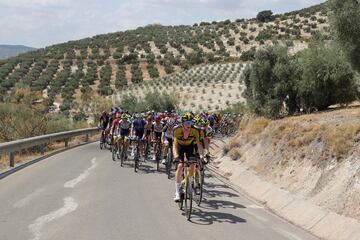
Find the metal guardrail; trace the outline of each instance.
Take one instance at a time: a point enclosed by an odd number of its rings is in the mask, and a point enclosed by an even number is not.
[[[51,134],[40,136],[17,140],[0,144],[0,154],[9,154],[10,167],[15,167],[15,157],[14,153],[18,151],[36,146],[42,146],[41,154],[44,154],[44,149],[46,144],[49,144],[56,141],[63,140],[65,141],[65,147],[68,147],[68,142],[70,138],[77,136],[86,135],[86,142],[89,141],[89,135],[99,131],[98,128],[86,128],[88,129],[83,129],[70,131]]]

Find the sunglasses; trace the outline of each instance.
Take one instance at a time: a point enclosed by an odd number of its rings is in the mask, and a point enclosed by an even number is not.
[[[192,125],[192,121],[186,121],[182,124],[184,125],[188,125],[186,126]]]

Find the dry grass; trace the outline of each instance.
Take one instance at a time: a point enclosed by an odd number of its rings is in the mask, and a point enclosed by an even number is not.
[[[355,141],[354,141],[356,136],[360,133],[360,125],[359,123],[357,124],[349,124],[337,127],[335,127],[329,130],[325,135],[326,142],[327,142],[329,146],[331,151],[337,156],[339,156],[347,154],[354,145]]]
[[[248,133],[253,135],[257,135],[263,132],[263,130],[267,127],[270,122],[270,120],[262,117],[263,118],[258,118],[252,121],[249,121],[248,125],[247,126],[247,131]]]
[[[317,124],[315,125],[310,125],[305,127],[298,124],[296,126],[293,132],[286,133],[289,137],[289,142],[290,146],[297,147],[305,146],[310,144],[311,142],[315,140],[318,135],[321,134],[321,126]]]
[[[229,144],[224,145],[223,150],[223,155],[227,155],[229,152],[231,150],[235,148],[239,148],[241,145],[240,141],[236,138],[232,138],[234,139],[230,140]]]
[[[229,155],[231,159],[235,161],[239,159],[240,157],[241,159],[241,153],[240,148],[233,148],[229,151]]]

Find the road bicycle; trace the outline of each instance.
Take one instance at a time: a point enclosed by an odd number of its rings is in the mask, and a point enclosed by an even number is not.
[[[157,170],[158,172],[160,167],[159,166],[161,158],[162,144],[161,139],[157,139],[159,140],[156,140],[156,146],[155,157],[157,168]]]
[[[191,165],[195,164],[197,163],[196,158],[192,158],[194,159],[186,160],[184,161],[183,174],[182,172],[183,178],[182,182],[181,180],[180,196],[180,200],[178,204],[180,210],[184,210],[187,220],[191,219],[192,208],[193,198],[193,191],[194,193],[193,187],[193,183],[190,182],[190,171]]]

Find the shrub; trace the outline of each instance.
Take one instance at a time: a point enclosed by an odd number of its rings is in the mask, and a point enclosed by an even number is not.
[[[229,153],[230,158],[234,161],[239,160],[237,159],[241,158],[241,152],[239,148],[234,148],[230,150]],[[225,152],[224,150],[223,152]]]
[[[310,44],[310,47],[299,54],[300,61],[302,69],[302,74],[301,79],[297,83],[298,93],[301,104],[306,111],[311,111],[311,109],[324,110],[329,106],[336,103],[345,104],[355,100],[357,93],[357,88],[354,73],[349,65],[343,52],[336,46],[326,47],[321,40]]]
[[[345,52],[353,67],[358,71],[360,71],[360,21],[359,23],[360,16],[359,5],[358,1],[348,0],[330,0],[330,8],[333,13],[331,17],[331,26],[336,33],[336,37],[342,48]]]
[[[257,14],[257,20],[261,22],[265,22],[272,21],[274,19],[273,14],[274,13],[270,10],[264,10],[266,11],[262,11]]]
[[[294,104],[296,97],[294,87],[294,80],[298,78],[299,72],[295,58],[288,55],[287,52],[287,48],[279,46],[269,46],[256,53],[254,62],[251,66],[246,68],[243,73],[243,77],[246,88],[244,92],[245,97],[251,110],[257,114],[269,117],[274,117],[278,116],[281,104],[286,99],[290,112],[294,112],[296,105]]]

